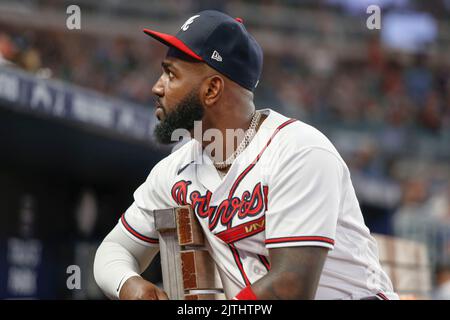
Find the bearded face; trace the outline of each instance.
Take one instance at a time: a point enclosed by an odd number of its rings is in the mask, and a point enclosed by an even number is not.
[[[177,104],[173,107],[172,111],[168,112],[166,107],[160,103],[159,98],[157,101],[157,107],[161,108],[164,116],[156,126],[154,132],[156,138],[159,143],[166,144],[172,143],[177,141],[172,141],[172,133],[177,129],[184,129],[191,131],[194,127],[194,122],[202,119],[204,115],[204,108],[199,98],[197,87],[190,92]]]

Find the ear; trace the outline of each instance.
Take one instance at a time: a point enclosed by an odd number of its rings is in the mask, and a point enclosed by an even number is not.
[[[203,97],[205,106],[211,106],[215,104],[220,98],[224,89],[225,82],[223,78],[219,75],[212,75],[205,80],[205,85],[203,93]]]

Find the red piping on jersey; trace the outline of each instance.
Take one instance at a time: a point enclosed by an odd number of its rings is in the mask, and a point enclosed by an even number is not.
[[[243,179],[253,168],[259,160],[266,149],[269,146],[273,139],[280,130],[284,127],[298,120],[295,119],[290,119],[278,126],[275,131],[269,139],[265,146],[257,156],[253,162],[243,171],[235,181],[230,191],[228,199],[229,197],[230,199],[233,195],[238,186]]]
[[[137,238],[145,242],[151,243],[154,244],[158,244],[160,240],[148,237],[147,237],[139,233],[129,225],[125,218],[125,214],[122,214],[121,218],[120,220],[128,232],[129,232]]]
[[[267,258],[265,256],[261,255],[257,255],[260,260],[263,264],[267,271],[269,271],[271,267],[271,265]]]
[[[290,124],[298,120],[295,119],[289,119],[276,128],[274,132],[264,147],[254,160],[238,177],[233,184],[229,194],[228,199],[232,198],[233,195],[238,186],[243,179],[253,168],[259,160],[264,152],[281,129]],[[240,256],[239,255],[238,249],[235,248],[233,244],[229,244],[230,247],[233,253],[234,258],[237,265],[240,271],[246,285],[251,285],[245,273]],[[228,230],[231,226],[231,219],[228,225]]]
[[[265,230],[265,216],[263,215],[262,217],[253,220],[225,230],[215,235],[226,243],[230,244],[243,239],[259,233]]]
[[[233,244],[229,244],[229,246],[233,254],[234,260],[238,267],[242,277],[246,286],[248,286],[251,284],[244,270],[242,262],[239,255],[238,251],[234,246]]]
[[[299,236],[297,237],[284,237],[278,238],[266,239],[265,243],[268,244],[278,243],[295,242],[322,242],[334,245],[334,240],[330,238],[318,236]]]
[[[266,212],[268,209],[268,186],[263,186],[263,192],[264,196],[265,208]]]
[[[375,294],[383,300],[390,300],[381,292],[379,293]]]

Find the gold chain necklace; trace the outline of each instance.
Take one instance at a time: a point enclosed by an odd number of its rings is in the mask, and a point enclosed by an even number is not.
[[[252,119],[249,127],[245,133],[244,137],[240,144],[239,145],[230,157],[228,157],[225,161],[219,162],[221,161],[215,162],[214,160],[213,164],[215,168],[221,170],[226,168],[230,166],[241,152],[245,149],[253,138],[256,133],[256,128],[258,124],[261,117],[261,113],[257,111],[255,111],[254,116],[253,114]]]

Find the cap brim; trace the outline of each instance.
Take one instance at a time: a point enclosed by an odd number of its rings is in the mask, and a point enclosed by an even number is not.
[[[157,32],[153,30],[147,29],[143,29],[143,32],[157,40],[168,46],[174,47],[193,58],[200,61],[203,61],[203,59],[193,51],[180,40],[174,36],[168,34]]]

